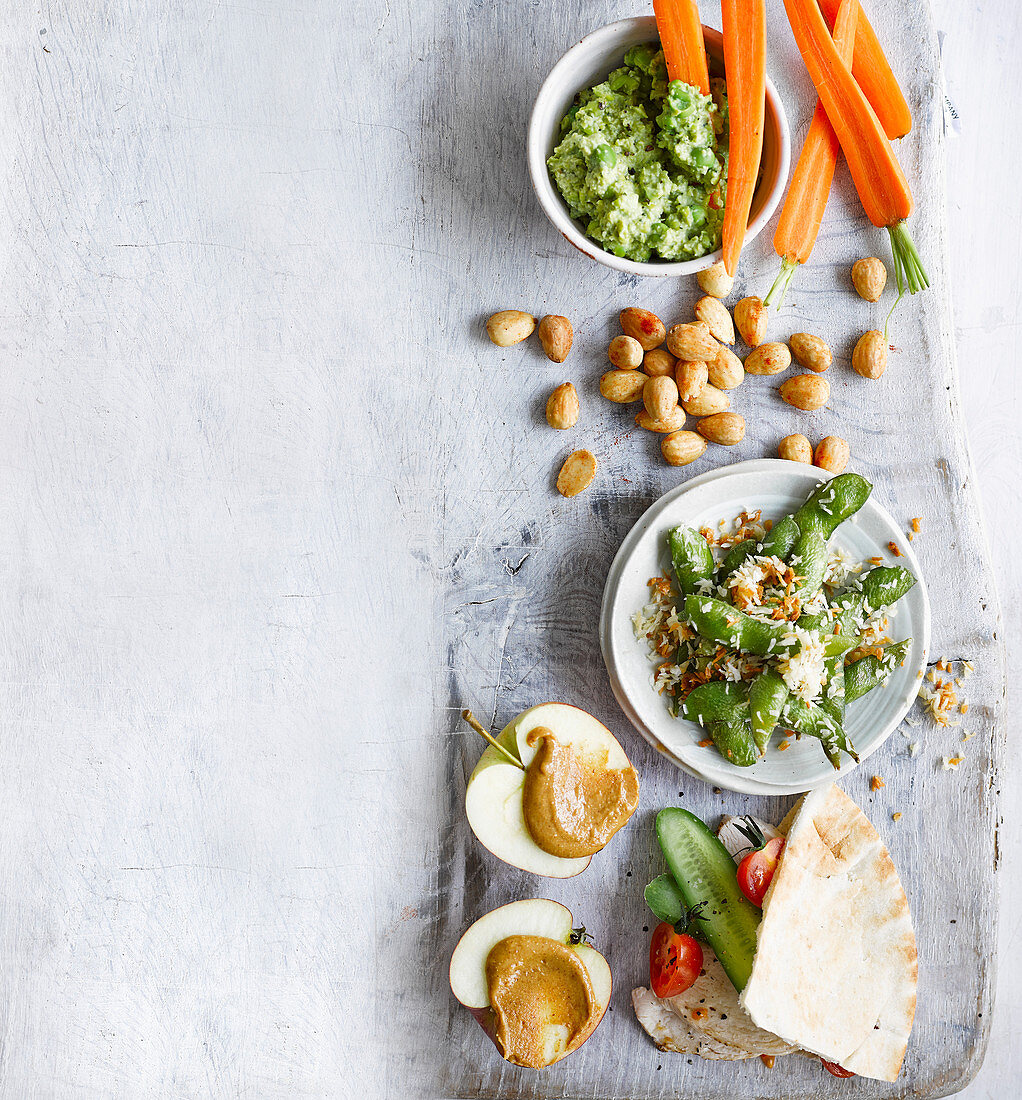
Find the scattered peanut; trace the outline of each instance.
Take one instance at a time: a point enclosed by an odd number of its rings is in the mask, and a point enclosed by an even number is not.
[[[741,299],[734,307],[734,321],[745,344],[751,348],[755,348],[765,340],[768,321],[768,312],[761,299],[754,296]]]
[[[608,357],[613,365],[621,369],[635,369],[641,366],[644,356],[643,348],[637,340],[627,335],[621,335],[613,338],[608,347]]]
[[[809,439],[802,434],[794,433],[781,440],[778,446],[778,457],[790,461],[812,464],[813,460],[813,450]]]
[[[708,361],[716,357],[719,346],[705,322],[698,321],[690,323],[673,325],[667,335],[667,349],[679,359]]]
[[[827,343],[818,337],[807,333],[793,333],[789,338],[788,342],[792,355],[801,365],[814,372],[821,373],[829,369],[832,363],[832,353]]]
[[[853,285],[860,297],[869,302],[877,302],[881,296],[887,282],[887,272],[884,264],[877,256],[858,259],[852,266],[851,275]]]
[[[536,326],[536,319],[531,314],[518,310],[504,310],[496,313],[489,318],[486,325],[487,332],[492,342],[501,347],[508,347],[518,343],[527,338],[534,330]]]
[[[719,299],[726,298],[732,290],[734,279],[727,271],[723,261],[718,261],[709,267],[698,273],[697,280],[700,287],[705,293]]]
[[[676,366],[676,372],[675,376],[679,393],[679,399],[683,401],[690,401],[696,398],[707,384],[708,378],[708,364],[702,361],[678,360]]]
[[[641,400],[645,383],[649,380],[647,375],[635,370],[623,370],[617,369],[606,372],[600,379],[600,389],[601,395],[612,402],[625,404]]]
[[[744,372],[751,375],[770,376],[784,372],[791,365],[791,353],[785,344],[777,342],[760,343],[746,358],[744,365]]]
[[[569,382],[565,382],[557,387],[550,395],[547,401],[545,413],[548,424],[553,428],[560,430],[570,429],[575,426],[579,418],[580,408],[578,396],[573,384]]]
[[[741,359],[729,348],[721,346],[716,358],[707,363],[708,373],[708,380],[719,389],[726,390],[735,388],[744,381],[745,372]]]
[[[698,417],[710,416],[714,414],[721,413],[730,408],[730,399],[726,393],[707,383],[695,397],[686,401],[682,401],[682,406],[686,412]]]
[[[736,444],[744,438],[745,430],[745,420],[741,415],[728,411],[708,416],[699,420],[697,427],[698,432],[709,441],[720,445],[731,446]]]
[[[684,428],[686,419],[685,413],[681,407],[676,406],[671,411],[669,416],[660,420],[653,419],[645,409],[641,410],[635,417],[635,423],[645,430],[657,433],[668,433],[678,431]]]
[[[597,468],[597,462],[592,453],[583,449],[572,452],[565,460],[558,475],[556,486],[558,491],[565,497],[572,497],[581,492],[590,485],[595,476]]]
[[[735,330],[731,316],[723,303],[713,296],[707,296],[698,300],[695,304],[694,310],[696,317],[707,325],[712,336],[723,344],[732,345],[735,340]]]
[[[849,444],[842,438],[835,436],[827,436],[818,444],[813,457],[813,464],[834,474],[842,473],[847,466],[850,456]]]
[[[814,411],[822,407],[829,398],[830,388],[826,379],[816,374],[801,374],[788,379],[779,388],[780,395],[785,402],[803,411]]]
[[[879,379],[885,372],[887,364],[887,343],[882,332],[878,330],[869,330],[857,342],[852,355],[852,367],[862,377],[873,380]]]
[[[674,375],[676,360],[674,356],[664,348],[656,348],[645,353],[641,369],[650,377],[666,375]]]
[[[558,315],[545,315],[539,323],[537,333],[544,352],[549,359],[556,363],[562,363],[566,358],[572,346],[573,340],[573,329],[571,323],[566,317]]]
[[[645,383],[643,391],[643,398],[645,409],[653,420],[665,420],[669,418],[673,409],[677,407],[679,402],[679,391],[675,380],[668,376],[660,376],[650,379]]]
[[[620,312],[619,319],[623,332],[639,342],[645,352],[656,348],[663,344],[666,337],[666,330],[663,322],[654,314],[647,310],[635,307],[629,307]]]
[[[707,445],[707,440],[695,432],[689,431],[676,431],[664,436],[661,440],[661,449],[663,456],[669,465],[678,467],[687,465],[695,461],[705,452]]]

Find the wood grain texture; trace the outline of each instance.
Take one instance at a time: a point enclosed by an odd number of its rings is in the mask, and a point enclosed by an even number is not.
[[[899,149],[918,202],[912,229],[933,277],[934,291],[902,305],[896,323],[891,368],[880,386],[858,378],[847,367],[854,339],[883,316],[849,291],[850,262],[864,254],[888,255],[886,241],[861,215],[843,168],[811,271],[801,272],[773,332],[812,331],[827,337],[836,349],[828,410],[805,417],[780,404],[767,380],[751,379],[733,397],[751,426],[743,443],[725,454],[717,449],[686,471],[667,471],[658,460],[655,440],[631,428],[630,418],[599,400],[595,385],[619,307],[645,305],[670,321],[686,319],[699,290],[693,285],[619,279],[567,253],[533,212],[528,225],[536,256],[519,246],[518,265],[537,279],[507,288],[500,270],[485,307],[564,312],[581,323],[571,360],[553,369],[532,348],[478,349],[480,385],[453,414],[460,424],[500,410],[486,425],[486,451],[468,434],[451,456],[445,517],[447,592],[445,604],[447,715],[467,703],[499,724],[543,697],[585,705],[625,737],[643,777],[643,812],[633,829],[577,881],[545,884],[496,864],[456,819],[443,854],[438,949],[449,948],[472,918],[512,897],[548,895],[566,903],[608,951],[617,980],[613,1011],[594,1040],[555,1074],[537,1078],[496,1062],[455,1005],[450,1024],[451,1053],[440,1067],[439,1092],[462,1096],[727,1097],[737,1088],[734,1069],[673,1059],[656,1051],[631,1019],[627,992],[644,978],[645,914],[640,886],[661,867],[649,829],[654,808],[678,802],[706,815],[749,808],[776,819],[789,802],[715,794],[664,765],[626,726],[609,694],[595,641],[602,580],[620,540],[644,508],[667,488],[715,463],[772,454],[779,437],[797,429],[816,437],[835,431],[851,441],[854,466],[877,484],[876,495],[900,519],[924,516],[924,534],[917,540],[934,606],[933,655],[975,660],[966,762],[956,775],[942,771],[941,757],[956,753],[962,734],[923,729],[924,750],[914,761],[899,734],[847,783],[891,846],[917,915],[922,977],[916,1028],[902,1077],[894,1086],[863,1082],[856,1089],[863,1096],[945,1095],[965,1083],[983,1058],[991,1005],[997,767],[1003,734],[994,721],[1004,689],[996,607],[961,428],[947,287],[946,237],[943,219],[943,129],[936,36],[923,6],[890,49],[896,70],[904,73],[917,127]],[[796,1060],[770,1072],[754,1065],[737,1081],[759,1096],[843,1095],[844,1086]],[[807,127],[812,100],[789,35],[771,37],[770,72],[783,90],[798,139]],[[600,477],[586,496],[566,502],[550,494],[550,478],[563,452],[588,445],[601,461]],[[583,398],[583,417],[570,442],[542,429],[540,410],[549,388],[571,377]],[[767,236],[750,247],[736,294],[766,291],[776,267]],[[946,869],[952,888],[935,892],[929,885],[930,852],[938,832],[957,857]],[[512,227],[526,201],[511,186],[488,216]],[[463,783],[479,749],[466,739],[451,749],[453,774]],[[588,27],[608,22],[615,10],[587,10]],[[565,39],[536,68],[536,81],[569,41]],[[878,23],[894,17],[894,6],[874,5]],[[880,772],[888,786],[871,794],[869,775]],[[495,153],[502,160],[515,154],[510,142]],[[524,392],[529,408],[513,416]]]
[[[683,474],[662,468],[655,443],[601,403],[595,389],[616,310],[633,300],[680,318],[697,295],[694,286],[621,279],[573,254],[544,221],[528,189],[522,150],[529,106],[539,79],[579,33],[637,9],[612,3],[336,2],[72,0],[3,9],[0,228],[1,402],[5,447],[0,502],[3,766],[0,770],[0,958],[3,976],[0,1097],[270,1097],[599,1096],[792,1095],[791,1080],[754,1067],[738,1078],[658,1055],[633,1024],[626,993],[644,971],[639,886],[655,860],[648,827],[653,806],[674,799],[708,814],[737,805],[664,768],[621,723],[596,652],[596,607],[606,565],[635,516]],[[889,508],[928,519],[918,546],[934,584],[935,650],[990,657],[970,696],[980,708],[998,703],[995,627],[958,420],[940,234],[922,240],[938,289],[897,325],[902,349],[880,391],[849,374],[850,332],[875,316],[848,295],[847,266],[863,246],[886,247],[861,220],[842,174],[814,273],[792,290],[790,318],[839,334],[834,407],[811,430],[841,424]],[[937,827],[949,889],[926,907],[921,1018],[902,1090],[953,1088],[979,1059],[987,1007],[997,739],[989,712],[956,778],[936,770],[951,741],[934,736],[911,765],[897,736],[881,761],[888,788],[870,797],[863,774],[848,785],[882,826],[919,910]],[[577,883],[545,885],[508,872],[470,842],[460,809],[465,776],[478,751],[454,718],[463,702],[500,720],[546,696],[585,704],[625,737],[646,782],[642,818]],[[491,904],[542,892],[569,901],[607,948],[618,980],[612,1014],[583,1053],[541,1078],[506,1069],[446,989],[446,960],[462,927]],[[998,461],[1019,440],[1004,392],[1019,393],[1000,341],[1017,326],[1017,302],[993,317],[975,281],[967,306],[969,400],[986,427],[976,438],[994,531],[1009,545],[1015,526],[993,506],[1020,496]],[[571,376],[584,397],[583,433],[604,463],[600,484],[572,503],[551,492],[565,440],[546,429],[541,412],[549,388]],[[510,304],[570,314],[578,342],[565,367],[552,367],[532,345],[499,353],[482,335],[486,313]],[[894,62],[932,107],[932,27],[891,2],[868,1],[907,31]],[[791,422],[763,384],[741,389],[751,431],[734,458],[767,454]],[[940,210],[940,139],[933,114],[909,143],[921,210]],[[946,16],[966,59],[1007,56],[1012,40],[957,6]],[[1002,257],[1003,238],[954,193],[951,240],[972,217],[988,256]],[[811,97],[796,68],[786,85],[798,136],[806,128]],[[745,260],[749,285],[762,292],[773,274],[764,238]],[[774,77],[792,65],[793,44],[783,30],[771,42]],[[1019,591],[1018,561],[1003,556],[999,576]],[[975,165],[960,178],[971,195],[988,182]],[[837,1096],[833,1083],[813,1074],[813,1093]],[[1010,1096],[1002,1073],[983,1095]],[[1003,1065],[1019,1055],[1006,1032]],[[899,1095],[866,1085],[856,1095]]]

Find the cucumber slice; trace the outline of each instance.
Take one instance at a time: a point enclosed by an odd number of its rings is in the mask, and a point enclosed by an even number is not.
[[[685,905],[690,908],[703,904],[700,912],[705,919],[697,923],[700,932],[712,948],[736,989],[740,992],[750,978],[761,912],[744,897],[737,884],[735,863],[725,847],[698,817],[683,809],[667,808],[657,814],[656,830],[659,843]]]
[[[685,902],[677,885],[670,874],[663,874],[648,884],[644,892],[644,897],[648,907],[659,920],[675,925],[681,920],[686,911]]]

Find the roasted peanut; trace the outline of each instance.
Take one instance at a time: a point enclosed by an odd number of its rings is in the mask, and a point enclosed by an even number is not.
[[[552,392],[547,401],[545,413],[548,424],[552,427],[559,430],[569,429],[575,426],[579,418],[580,408],[578,396],[572,383],[567,382],[560,385]]]
[[[536,319],[531,314],[518,310],[504,310],[496,313],[489,318],[486,325],[488,335],[492,342],[501,347],[508,347],[518,343],[527,338],[534,330],[536,326]]]
[[[829,398],[830,387],[826,379],[816,374],[801,374],[788,379],[779,388],[780,395],[785,402],[803,411],[814,411],[822,407]]]
[[[730,390],[741,384],[745,376],[745,372],[741,359],[727,347],[722,346],[716,358],[707,364],[709,382],[721,390]]]
[[[768,322],[768,311],[761,299],[754,296],[741,299],[734,307],[734,321],[744,343],[751,348],[755,348],[765,340]]]
[[[695,432],[689,431],[676,431],[664,436],[661,440],[661,449],[663,456],[669,465],[678,467],[687,465],[696,460],[705,452],[707,445],[707,440]]]
[[[813,451],[810,441],[804,435],[796,433],[785,437],[780,442],[778,446],[778,458],[809,464],[813,462]]]
[[[668,433],[684,429],[686,418],[683,409],[676,405],[671,411],[669,416],[661,420],[654,420],[644,408],[636,415],[635,421],[638,426],[646,430],[657,433]]]
[[[647,310],[635,307],[629,307],[620,312],[619,319],[623,332],[638,341],[645,352],[659,347],[664,341],[666,337],[666,329],[659,317]]]
[[[850,456],[849,444],[842,438],[835,436],[827,436],[818,443],[812,462],[817,466],[835,474],[843,472],[847,466]]]
[[[887,364],[887,342],[882,332],[878,330],[869,330],[856,343],[851,360],[853,369],[862,377],[873,380],[879,379],[885,372]]]
[[[566,317],[558,315],[545,315],[539,323],[537,333],[544,352],[549,359],[557,364],[564,361],[571,349],[573,341],[573,329],[571,323]]]
[[[702,436],[711,442],[727,446],[735,445],[744,438],[745,430],[745,419],[740,415],[733,412],[722,412],[700,419],[697,425],[697,429]]]
[[[613,337],[608,347],[608,357],[613,365],[621,369],[636,369],[642,365],[644,353],[641,344],[632,337],[625,335]]]
[[[648,376],[653,377],[665,375],[674,375],[676,360],[674,356],[664,348],[656,348],[645,353],[642,365],[642,369]]]
[[[558,475],[556,486],[558,491],[565,497],[572,497],[583,491],[594,479],[597,468],[597,462],[592,453],[583,449],[572,452],[565,460]]]
[[[710,332],[705,322],[697,321],[691,323],[674,325],[667,333],[667,349],[679,359],[707,361],[716,357],[719,345]]]
[[[675,380],[668,376],[659,376],[650,379],[645,383],[643,391],[643,400],[646,411],[653,420],[667,420],[679,402],[679,391]]]
[[[761,376],[770,376],[781,373],[791,365],[791,353],[785,344],[777,342],[769,342],[761,344],[748,354],[744,363],[744,369],[747,374]]]
[[[697,319],[704,322],[707,326],[712,336],[723,344],[732,345],[735,340],[735,331],[733,321],[726,307],[716,298],[709,295],[698,300],[695,304],[694,311]]]
[[[648,376],[638,371],[614,369],[603,374],[600,380],[600,389],[601,395],[612,402],[625,404],[641,400],[644,386],[648,380]]]
[[[726,393],[707,383],[695,398],[682,402],[682,406],[686,412],[698,417],[704,417],[723,412],[730,408],[730,399]]]
[[[818,337],[807,333],[793,333],[789,338],[788,342],[792,355],[801,365],[814,372],[821,373],[827,370],[832,364],[832,353],[827,343]]]
[[[708,364],[701,361],[677,360],[675,376],[680,400],[685,401],[693,400],[700,394],[707,383],[708,377]]]
[[[884,264],[877,256],[858,259],[853,265],[851,271],[851,277],[853,285],[860,297],[869,302],[877,302],[885,289],[887,278],[887,272]]]
[[[723,261],[719,261],[698,273],[697,280],[700,287],[705,293],[721,300],[729,295],[733,287],[734,278],[727,273],[726,267]]]

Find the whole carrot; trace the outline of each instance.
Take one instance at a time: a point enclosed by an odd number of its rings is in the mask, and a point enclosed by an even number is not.
[[[875,226],[889,229],[899,296],[907,289],[912,294],[928,286],[929,280],[905,223],[914,206],[908,183],[879,119],[838,52],[816,0],[783,0],[795,39],[814,85],[840,143],[865,212]],[[857,7],[859,0],[847,0]]]
[[[840,148],[839,142],[822,104],[818,101],[787,193],[773,241],[773,247],[782,261],[781,270],[765,299],[765,305],[780,307],[793,274],[798,266],[807,262],[815,244],[827,203]],[[838,11],[833,34],[835,45],[845,64],[851,64],[858,15],[857,5],[843,0]]]
[[[876,114],[887,136],[892,140],[902,137],[910,131],[912,122],[910,110],[874,30],[864,12],[860,10],[856,24],[854,54],[851,66],[853,75]],[[819,0],[819,5],[830,26],[834,28],[841,0]]]
[[[657,28],[667,65],[669,80],[678,79],[696,88],[704,95],[709,95],[709,79],[702,25],[695,0],[653,0]]]
[[[724,223],[722,228],[723,260],[728,274],[734,276],[745,236],[762,154],[765,104],[766,56],[766,25],[765,0],[721,0],[724,57],[729,117],[729,155]]]

